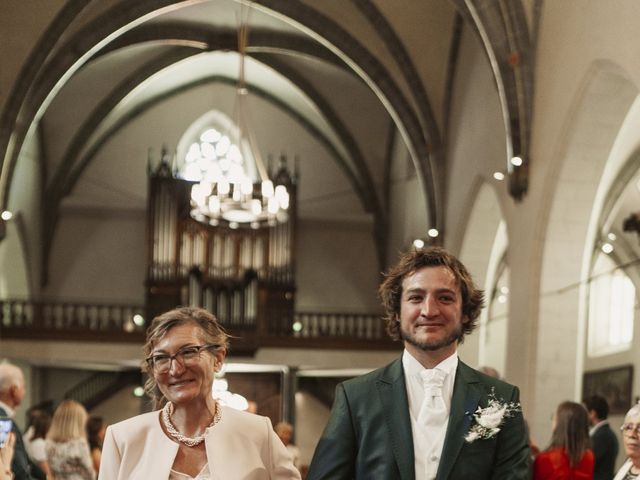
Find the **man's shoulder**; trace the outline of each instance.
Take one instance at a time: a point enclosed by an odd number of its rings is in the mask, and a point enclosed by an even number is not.
[[[347,380],[341,383],[344,389],[349,391],[358,390],[369,387],[378,383],[379,382],[393,382],[399,379],[403,374],[401,358],[399,358],[386,365],[363,375]]]
[[[458,369],[458,374],[470,383],[478,383],[483,385],[488,392],[494,391],[500,395],[504,395],[509,394],[514,391],[517,387],[505,381],[485,374],[467,365],[463,362],[459,360]]]
[[[617,437],[615,433],[608,422],[600,425],[593,433],[593,437],[607,438],[608,439],[615,438],[617,442]]]

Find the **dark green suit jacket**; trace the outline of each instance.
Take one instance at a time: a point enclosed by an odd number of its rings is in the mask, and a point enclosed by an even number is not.
[[[317,447],[307,476],[308,480],[337,479],[415,480],[413,438],[402,361],[398,359],[389,365],[364,376],[353,379],[338,385],[331,416]],[[473,422],[473,414],[479,406],[486,407],[492,388],[498,400],[519,402],[519,391],[516,387],[482,374],[459,361],[455,379],[449,422],[436,480],[522,480],[531,478],[530,452],[523,418],[520,413],[505,420],[498,435],[491,439],[483,439],[468,443],[463,440]]]

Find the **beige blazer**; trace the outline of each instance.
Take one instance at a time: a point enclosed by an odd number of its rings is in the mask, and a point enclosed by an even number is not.
[[[614,480],[622,480],[630,469],[632,465],[632,463],[630,460],[626,460],[624,464],[622,466],[618,471],[614,478]]]
[[[210,471],[214,480],[260,480],[264,479],[299,480],[301,475],[294,466],[287,450],[275,433],[268,418],[232,409],[228,407],[222,407],[221,420],[207,431],[205,442],[207,458]],[[161,427],[159,410],[137,416],[113,425],[107,428],[104,441],[98,480],[167,480],[178,449],[178,444],[165,435]]]

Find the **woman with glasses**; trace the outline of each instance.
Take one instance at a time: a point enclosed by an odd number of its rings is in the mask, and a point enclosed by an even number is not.
[[[565,401],[558,406],[552,420],[552,438],[550,446],[535,458],[534,463],[533,480],[589,480],[593,479],[594,461],[594,456],[590,446],[588,430],[589,426],[588,414],[584,406],[576,402]]]
[[[228,337],[213,315],[202,309],[178,308],[156,317],[148,329],[143,370],[149,374],[144,389],[154,401],[155,411],[109,426],[104,439],[99,479],[110,480],[164,479],[173,480],[237,479],[301,479],[286,449],[275,433],[268,418],[239,411],[218,404],[211,395],[215,372],[219,371],[226,356]]]
[[[624,448],[628,459],[623,465],[617,473],[614,480],[625,480],[640,479],[640,402],[631,407],[625,416],[624,422],[621,428]]]

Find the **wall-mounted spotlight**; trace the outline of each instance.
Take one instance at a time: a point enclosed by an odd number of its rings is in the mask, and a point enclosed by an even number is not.
[[[513,156],[510,161],[512,165],[518,167],[522,165],[523,163],[523,162],[522,158],[518,156]]]

